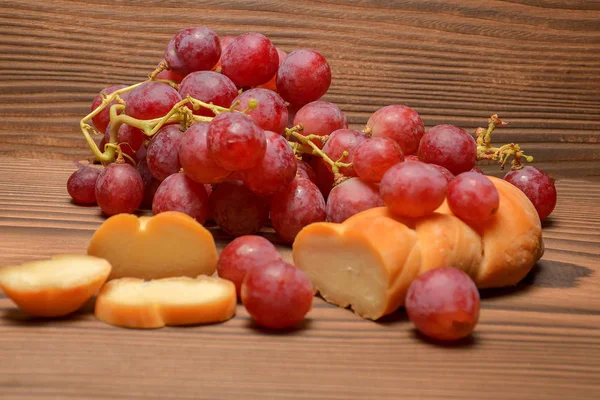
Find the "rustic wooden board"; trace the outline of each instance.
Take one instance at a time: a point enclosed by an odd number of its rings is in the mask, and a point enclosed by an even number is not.
[[[442,123],[459,124],[471,132],[495,112],[513,124],[497,134],[498,142],[518,141],[556,176],[579,176],[583,173],[599,175],[600,163],[600,7],[598,1],[518,0],[467,0],[454,3],[442,0],[403,1],[268,1],[228,0],[216,2],[148,1],[75,1],[55,0],[31,1],[3,0],[0,9],[0,154],[20,157],[78,159],[88,154],[78,130],[78,121],[88,112],[93,96],[102,88],[113,83],[133,83],[144,79],[161,59],[167,42],[180,28],[201,23],[224,35],[256,30],[269,36],[276,45],[287,51],[308,46],[323,52],[331,64],[334,80],[326,99],[336,102],[348,115],[352,126],[359,128],[378,107],[396,103],[408,104],[421,114],[427,127]],[[556,162],[568,160],[568,169]]]
[[[127,330],[108,326],[94,319],[91,305],[70,318],[46,321],[29,318],[4,297],[0,297],[0,391],[2,399],[56,399],[61,398],[134,399],[439,399],[597,399],[600,387],[600,220],[596,209],[600,196],[600,180],[558,180],[559,203],[544,229],[546,253],[525,281],[513,288],[483,291],[481,319],[473,338],[446,348],[418,337],[402,309],[379,322],[364,321],[349,312],[318,300],[300,329],[276,333],[255,326],[241,305],[235,318],[223,324],[144,331]],[[75,164],[64,161],[0,158],[0,267],[66,252],[84,253],[91,235],[104,219],[97,208],[72,205],[64,185]],[[282,254],[289,259],[289,248],[281,247]]]

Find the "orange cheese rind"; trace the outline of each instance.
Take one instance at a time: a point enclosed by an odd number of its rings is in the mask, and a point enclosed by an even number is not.
[[[132,277],[144,279],[156,279],[180,276],[194,277],[201,274],[212,275],[216,271],[217,259],[217,249],[212,234],[193,218],[183,212],[169,211],[151,217],[145,216],[138,217],[131,214],[118,214],[107,219],[94,234],[88,246],[88,254],[108,259],[113,268],[109,279]]]
[[[109,281],[102,288],[96,299],[95,312],[96,318],[108,324],[127,328],[150,329],[161,328],[165,326],[172,326],[206,324],[222,322],[231,318],[235,315],[237,300],[235,286],[232,282],[216,277],[201,275],[196,278],[184,277],[165,278],[147,281],[136,278],[122,278]]]
[[[480,227],[471,227],[452,214],[446,202],[431,215],[413,219],[396,217],[385,207],[370,209],[357,214],[340,224],[324,222],[309,225],[298,234],[293,245],[294,264],[308,274],[315,288],[325,300],[343,307],[350,307],[361,317],[375,320],[392,312],[404,304],[405,295],[412,280],[425,271],[442,266],[452,266],[463,270],[470,275],[479,288],[499,287],[513,285],[522,280],[544,253],[541,224],[534,206],[520,190],[509,183],[494,177],[489,177],[499,191],[500,205],[492,220]]]
[[[0,287],[9,298],[27,314],[38,317],[61,317],[75,312],[94,296],[107,279],[111,271],[111,266],[109,262],[103,259],[87,255],[57,255],[49,259],[30,262],[14,266],[0,268]]]

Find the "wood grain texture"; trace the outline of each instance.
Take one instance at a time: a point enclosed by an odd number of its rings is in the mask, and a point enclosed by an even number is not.
[[[3,0],[0,9],[0,154],[21,157],[75,159],[88,155],[77,123],[87,112],[97,91],[112,83],[133,83],[144,79],[161,59],[167,42],[180,28],[201,23],[224,35],[259,30],[285,51],[312,46],[327,56],[333,71],[333,82],[326,99],[335,102],[347,113],[351,125],[359,128],[378,107],[396,103],[410,105],[421,114],[427,127],[442,123],[458,124],[471,132],[495,112],[512,124],[498,133],[497,142],[517,141],[557,176],[599,175],[600,157],[600,7],[597,1],[519,0],[469,0],[451,3],[443,0],[393,1],[353,0],[305,1],[132,1],[73,1],[59,0],[29,1]]]
[[[31,319],[16,309],[9,299],[0,296],[0,391],[2,399],[230,399],[560,399],[597,399],[600,388],[600,221],[596,208],[600,197],[600,180],[558,180],[558,207],[544,226],[545,254],[529,276],[516,287],[483,291],[481,319],[473,338],[446,348],[418,337],[402,309],[376,323],[360,319],[348,310],[338,308],[317,300],[305,323],[297,330],[282,332],[266,331],[254,325],[241,305],[236,317],[226,323],[207,326],[141,331],[113,328],[94,319],[91,305],[72,317],[49,321]],[[66,161],[0,158],[0,266],[48,257],[57,253],[84,253],[92,234],[104,220],[97,207],[82,207],[71,204],[64,183],[76,166]],[[283,256],[290,260],[290,248],[279,246]],[[227,242],[218,239],[219,250]]]

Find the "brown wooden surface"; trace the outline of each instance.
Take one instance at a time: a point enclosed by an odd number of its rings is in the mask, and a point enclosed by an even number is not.
[[[88,154],[78,130],[78,122],[88,111],[95,93],[112,83],[133,83],[144,79],[162,58],[167,41],[181,28],[196,24],[205,24],[221,34],[237,34],[256,30],[270,37],[276,45],[287,51],[302,47],[313,47],[327,56],[333,71],[333,83],[326,98],[337,103],[348,115],[352,125],[359,128],[377,108],[394,103],[408,104],[421,114],[427,127],[442,123],[458,124],[471,131],[495,112],[513,124],[496,135],[499,142],[519,141],[547,170],[558,176],[600,175],[600,3],[596,1],[522,0],[467,0],[450,2],[443,0],[388,1],[224,0],[217,2],[193,1],[127,1],[1,0],[0,11],[0,154],[23,157],[75,159]]]
[[[88,307],[72,317],[48,322],[29,318],[0,294],[0,399],[424,399],[598,399],[600,395],[600,218],[597,211],[600,200],[600,172],[600,4],[596,1],[523,0],[307,1],[65,1],[0,1],[0,267],[66,252],[84,253],[91,235],[104,219],[96,207],[81,207],[71,204],[64,185],[77,160],[88,156],[77,122],[88,110],[95,93],[108,84],[139,82],[160,61],[165,44],[176,31],[189,25],[204,24],[224,35],[260,31],[285,51],[312,46],[328,57],[335,78],[326,99],[336,102],[348,115],[352,125],[359,128],[378,107],[395,103],[410,105],[421,114],[427,127],[450,122],[472,131],[496,111],[512,124],[494,137],[497,142],[520,142],[542,168],[559,177],[559,204],[544,228],[546,253],[530,275],[515,288],[484,291],[480,324],[471,339],[445,348],[418,336],[402,310],[377,323],[361,320],[352,313],[317,300],[302,329],[277,333],[256,328],[241,305],[235,318],[220,325],[140,331],[115,328],[96,321]],[[280,248],[289,259],[289,249]],[[500,174],[489,166],[485,171]]]
[[[278,334],[255,327],[241,305],[234,319],[218,325],[143,331],[114,328],[94,319],[91,306],[71,318],[48,321],[30,319],[5,298],[0,298],[0,399],[110,398],[139,399],[516,399],[597,399],[600,391],[600,221],[596,208],[600,198],[600,180],[558,180],[559,204],[544,229],[546,253],[530,275],[515,288],[483,291],[481,319],[473,338],[454,346],[443,347],[419,338],[402,309],[378,323],[362,320],[347,310],[331,306],[318,299],[301,329]],[[94,231],[104,220],[97,207],[82,207],[71,204],[64,183],[76,166],[67,161],[0,158],[0,266],[48,257],[57,253],[84,253]],[[290,257],[289,248],[280,247],[286,259]]]

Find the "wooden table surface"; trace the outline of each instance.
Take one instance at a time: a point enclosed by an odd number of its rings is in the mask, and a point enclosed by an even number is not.
[[[558,206],[544,225],[545,254],[529,276],[514,288],[482,291],[481,321],[471,339],[443,347],[418,336],[402,309],[378,322],[363,321],[350,312],[318,300],[300,329],[277,333],[256,327],[241,305],[234,320],[216,325],[143,331],[120,329],[106,325],[94,319],[91,304],[72,317],[49,321],[33,319],[18,311],[8,298],[0,297],[0,399],[511,399],[600,399],[600,160],[600,3],[596,1],[527,0],[311,1],[130,1],[4,0],[0,2],[0,267],[69,252],[84,253],[92,234],[104,220],[96,207],[73,206],[64,187],[67,177],[89,153],[78,129],[78,120],[87,113],[93,96],[107,84],[140,82],[160,60],[167,41],[179,28],[202,23],[225,35],[261,31],[287,52],[300,47],[314,47],[326,56],[333,70],[333,83],[325,99],[338,103],[354,128],[364,125],[370,114],[383,105],[402,103],[417,109],[428,128],[439,123],[457,124],[472,132],[494,112],[512,123],[494,137],[499,142],[518,142],[536,158],[536,163],[557,177]],[[487,166],[485,171],[500,174],[495,167]],[[290,248],[280,247],[288,259]]]

